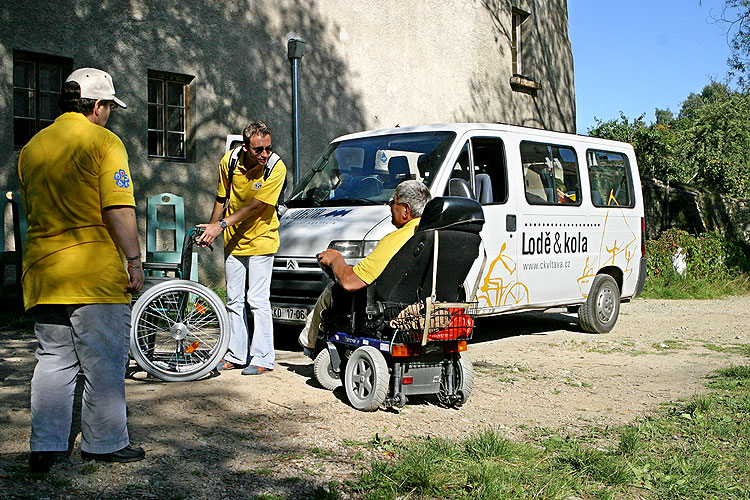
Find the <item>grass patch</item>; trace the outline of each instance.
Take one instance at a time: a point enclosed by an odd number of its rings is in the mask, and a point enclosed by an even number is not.
[[[330,456],[334,453],[333,452],[324,448],[314,446],[309,449],[309,450],[312,455],[318,458],[322,458]]]
[[[714,299],[732,295],[750,295],[750,275],[742,274],[733,277],[719,280],[711,279],[688,279],[675,275],[660,278],[651,276],[647,277],[641,297],[656,299]]]
[[[716,352],[720,352],[735,353],[740,354],[746,357],[750,357],[750,344],[735,344],[727,346],[721,346],[711,343],[704,343],[703,346],[705,348]]]
[[[660,342],[652,344],[653,348],[659,351],[681,350],[688,349],[682,341],[672,340],[665,340]]]
[[[393,460],[375,460],[357,482],[346,488],[368,500],[401,498],[418,499],[564,499],[572,496],[589,499],[647,498],[652,499],[750,499],[750,366],[733,366],[711,374],[708,385],[714,390],[688,400],[666,405],[658,414],[642,419],[631,425],[590,429],[586,435],[574,437],[552,430],[536,431],[531,441],[524,443],[511,442],[495,430],[487,429],[475,433],[462,441],[429,438],[413,439],[402,442]]]

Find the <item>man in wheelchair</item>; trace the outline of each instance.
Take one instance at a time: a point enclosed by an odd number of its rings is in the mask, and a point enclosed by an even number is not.
[[[382,238],[372,253],[354,266],[347,264],[338,250],[328,249],[318,254],[318,260],[321,266],[332,274],[335,280],[326,287],[319,297],[312,312],[308,317],[306,324],[299,336],[298,340],[306,355],[313,358],[321,321],[321,313],[331,306],[334,287],[337,283],[345,292],[356,292],[372,284],[380,275],[392,258],[413,235],[419,223],[424,208],[431,196],[428,189],[422,182],[415,180],[408,180],[400,183],[396,188],[393,199],[389,202],[393,224],[397,229]]]

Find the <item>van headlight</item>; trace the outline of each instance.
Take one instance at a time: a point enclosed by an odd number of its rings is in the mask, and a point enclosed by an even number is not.
[[[332,241],[329,245],[328,249],[334,249],[340,252],[345,259],[350,259],[363,258],[370,254],[376,246],[378,242],[377,240],[339,240],[337,241]]]

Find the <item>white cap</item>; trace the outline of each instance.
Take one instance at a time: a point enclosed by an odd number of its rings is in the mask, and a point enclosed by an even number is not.
[[[111,75],[104,71],[93,68],[80,68],[72,72],[65,81],[67,82],[74,81],[79,84],[81,90],[80,95],[81,98],[93,99],[112,100],[119,106],[127,109],[127,105],[115,96],[115,91]]]

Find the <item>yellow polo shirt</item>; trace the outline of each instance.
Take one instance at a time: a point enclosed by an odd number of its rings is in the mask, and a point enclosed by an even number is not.
[[[258,165],[247,171],[243,164],[244,155],[240,154],[232,179],[227,216],[256,199],[268,205],[259,217],[252,219],[246,219],[240,223],[228,227],[224,232],[225,255],[269,255],[277,252],[280,245],[278,230],[279,222],[275,207],[279,199],[286,175],[286,165],[279,159],[268,178],[263,180],[263,166]],[[232,151],[228,151],[220,161],[219,169],[220,177],[216,196],[227,197],[228,165]]]
[[[114,133],[89,121],[83,114],[70,112],[59,116],[54,123],[37,133],[20,152],[18,170],[21,186],[21,193],[28,224],[23,253],[23,271],[22,284],[26,310],[38,304],[128,303],[131,297],[123,290],[129,282],[122,257],[102,217],[102,209],[113,206],[135,206],[127,153],[122,142]]]
[[[378,244],[369,255],[353,267],[353,272],[368,285],[372,284],[382,272],[392,258],[400,249],[413,235],[416,229],[419,224],[420,218],[415,218],[406,223],[405,225],[382,238]]]

